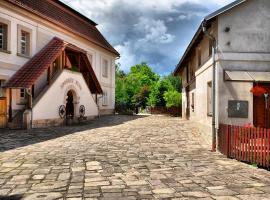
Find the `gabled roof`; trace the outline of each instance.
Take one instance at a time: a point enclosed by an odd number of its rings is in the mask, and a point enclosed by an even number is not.
[[[76,46],[67,43],[60,39],[55,37],[41,50],[35,55],[18,70],[8,81],[3,87],[10,88],[31,88],[42,74],[46,71],[55,60],[65,49],[71,47],[75,48]],[[87,55],[85,51],[80,51],[80,48],[77,47],[76,49],[81,56],[87,68],[90,73],[90,77],[93,84],[91,84],[90,88],[91,92],[102,93],[102,89],[100,85],[93,69],[88,59]]]
[[[41,76],[44,71],[48,69],[51,64],[61,53],[64,49],[65,45],[64,41],[58,38],[53,38],[46,46],[35,55],[27,62],[11,77],[5,85],[5,87],[14,88],[31,88],[32,85],[34,85],[35,81]]]
[[[117,56],[121,56],[109,43],[103,36],[96,27],[97,24],[83,15],[58,0],[6,0],[14,5],[26,10],[55,24],[60,27],[77,34],[95,44],[109,51]]]
[[[190,51],[193,47],[197,40],[198,40],[199,36],[203,34],[202,26],[206,21],[206,23],[209,22],[215,18],[223,13],[228,11],[233,8],[248,0],[237,0],[233,2],[212,13],[206,16],[202,21],[191,41],[188,46],[181,59],[177,65],[174,71],[174,75],[175,75],[179,72],[182,67],[182,65]]]

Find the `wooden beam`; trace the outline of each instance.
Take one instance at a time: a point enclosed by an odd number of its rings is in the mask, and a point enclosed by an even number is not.
[[[9,122],[12,122],[12,90],[13,89],[9,88]]]

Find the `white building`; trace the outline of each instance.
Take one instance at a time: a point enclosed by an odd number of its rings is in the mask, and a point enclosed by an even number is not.
[[[59,1],[41,0],[43,1],[29,0],[4,0],[0,2],[0,127],[17,127],[30,126],[37,127],[62,124],[68,119],[72,121],[84,120],[92,118],[100,114],[110,114],[114,112],[115,96],[115,61],[119,54],[106,40],[96,28],[97,24],[66,5]]]
[[[263,127],[270,128],[270,101],[267,95],[270,93],[270,0],[238,0],[205,17],[175,70],[175,74],[181,76],[183,85],[182,104],[183,116],[197,123],[197,126],[204,132],[207,139],[211,141],[212,122],[214,122],[216,130],[219,124],[243,125],[253,125],[257,127]],[[265,91],[257,96],[250,91],[257,85]],[[214,105],[216,113],[215,119],[212,121],[213,109],[213,96],[216,100]],[[213,71],[216,77],[215,84],[216,88],[213,95]],[[213,70],[213,51],[216,50],[214,57],[217,67]],[[211,48],[215,42],[215,49]]]

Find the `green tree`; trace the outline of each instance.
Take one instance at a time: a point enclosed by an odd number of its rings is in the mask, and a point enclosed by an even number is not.
[[[176,106],[174,107],[179,107],[181,104],[181,93],[179,93],[179,92],[175,90],[170,90],[172,91],[166,91],[164,94],[164,98],[166,102],[166,107],[168,108],[172,107]]]
[[[146,107],[150,92],[150,88],[152,88],[156,83],[159,79],[159,76],[154,72],[152,70],[146,63],[142,63],[131,67],[130,72],[126,75],[121,69],[120,71],[119,64],[116,68],[116,107],[127,107],[125,108],[134,110],[136,108],[141,107],[145,108]]]

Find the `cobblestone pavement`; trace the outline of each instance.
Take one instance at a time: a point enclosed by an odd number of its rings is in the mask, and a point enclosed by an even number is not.
[[[153,199],[209,199],[225,200],[246,199],[251,200],[270,199],[270,172],[262,169],[257,169],[248,165],[226,158],[218,153],[209,152],[209,146],[202,143],[199,134],[191,128],[189,123],[178,118],[173,118],[162,116],[135,117],[129,116],[111,116],[102,118],[87,125],[32,130],[31,132],[23,131],[0,131],[0,199],[24,199],[28,200],[79,199],[99,200],[112,199],[118,200]]]

